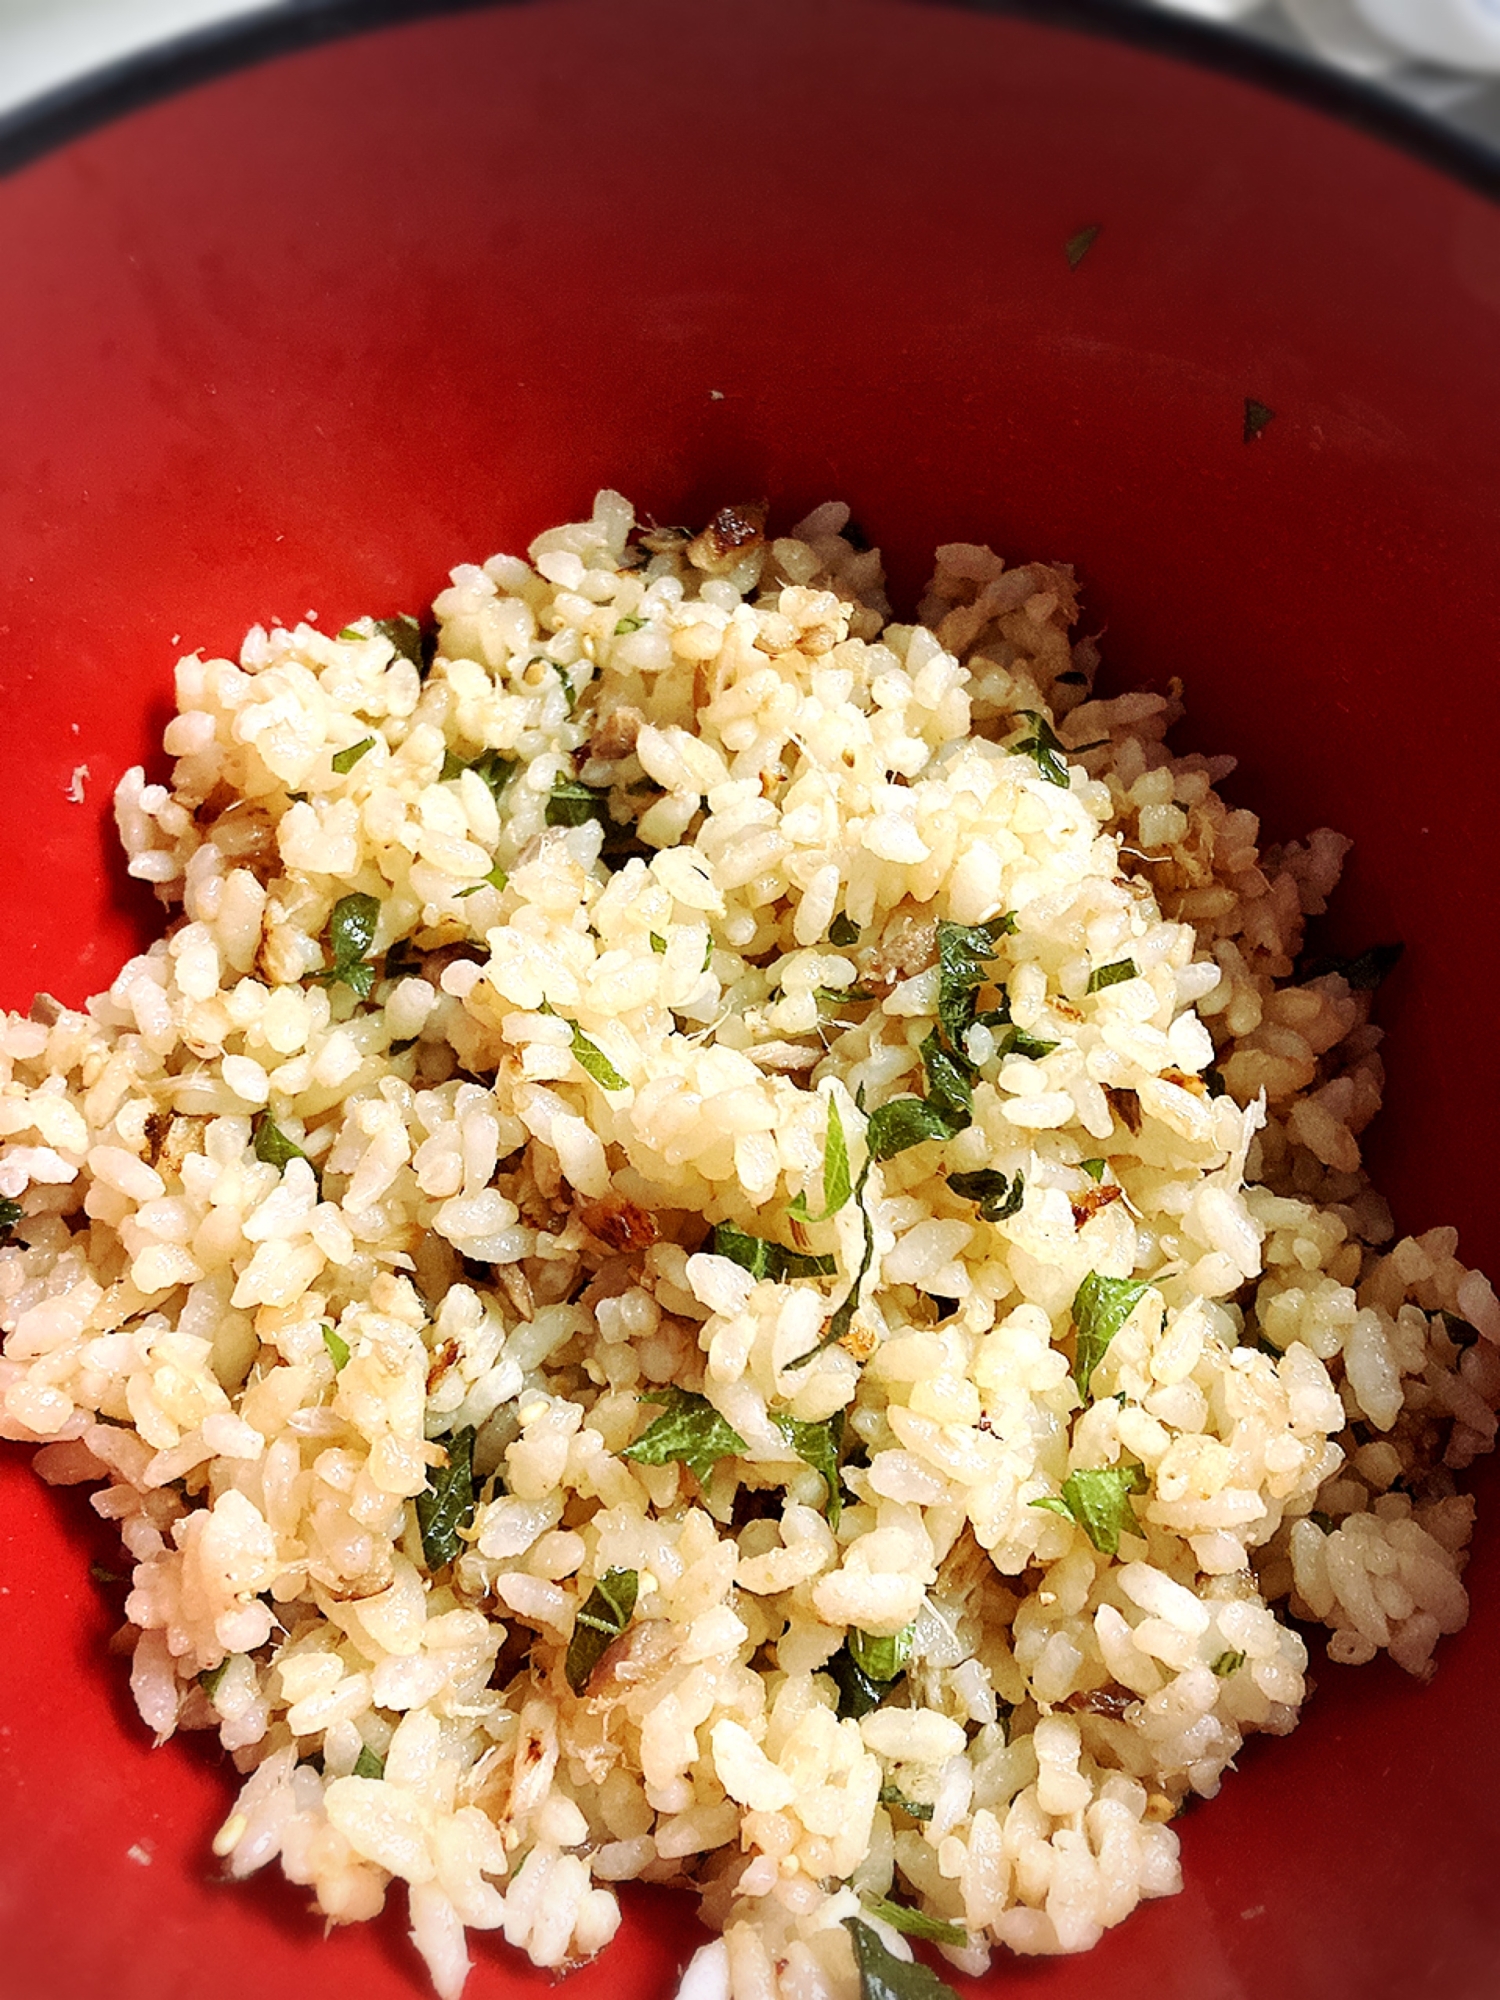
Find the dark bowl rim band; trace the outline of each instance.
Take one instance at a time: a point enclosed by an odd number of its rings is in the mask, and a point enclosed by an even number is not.
[[[909,0],[909,4],[939,6],[971,13],[1029,19],[1042,25],[1113,39],[1257,85],[1374,136],[1493,200],[1500,200],[1500,150],[1371,83],[1332,69],[1313,58],[1192,17],[1164,12],[1147,0]],[[12,173],[117,119],[192,88],[280,56],[411,21],[508,5],[541,4],[541,0],[282,0],[278,3],[214,23],[118,59],[0,115],[0,175]]]

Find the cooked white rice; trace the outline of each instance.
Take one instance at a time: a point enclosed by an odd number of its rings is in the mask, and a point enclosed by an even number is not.
[[[337,1923],[372,1916],[397,1878],[438,1992],[460,1992],[472,1927],[560,1968],[609,1943],[621,1881],[691,1881],[713,1930],[684,1984],[690,2000],[851,2000],[853,1915],[906,1957],[891,1901],[946,1923],[946,1956],[974,1972],[991,1951],[1073,1952],[1180,1879],[1174,1813],[1215,1790],[1246,1735],[1295,1726],[1313,1624],[1342,1663],[1387,1651],[1416,1677],[1463,1618],[1471,1505],[1453,1476],[1495,1440],[1500,1306],[1443,1228],[1399,1241],[1359,1159],[1383,1076],[1361,980],[1298,974],[1304,917],[1323,910],[1347,844],[1328,830],[1276,851],[1213,790],[1231,761],[1169,753],[1175,697],[1094,698],[1071,572],[946,546],[916,625],[888,623],[878,552],[858,550],[834,504],[775,542],[730,509],[701,534],[639,532],[619,495],[601,493],[592,518],[452,577],[426,668],[406,629],[253,630],[239,659],[179,662],[171,787],[128,773],[116,805],[132,874],[158,886],[170,929],[80,1013],[46,999],[0,1026],[0,1193],[25,1211],[0,1259],[0,1433],[35,1444],[43,1478],[91,1484],[131,1555],[132,1688],[150,1729],[215,1728],[245,1781],[214,1847],[234,1877],[277,1860]],[[871,1160],[891,1099],[937,1093],[944,1074],[960,1094],[949,1132]],[[966,980],[940,976],[938,923],[989,929]],[[1093,1273],[1122,1323],[1093,1363],[1077,1350]],[[753,1273],[732,1230],[832,1264]],[[842,1506],[816,1469],[842,1418]],[[451,1483],[447,1546],[416,1498]],[[455,1474],[472,1433],[474,1509]]]

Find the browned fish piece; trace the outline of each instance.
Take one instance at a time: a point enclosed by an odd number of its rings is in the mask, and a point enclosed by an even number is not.
[[[621,1253],[648,1248],[659,1240],[659,1232],[655,1215],[621,1195],[610,1194],[580,1210],[580,1219],[591,1234],[613,1251]]]

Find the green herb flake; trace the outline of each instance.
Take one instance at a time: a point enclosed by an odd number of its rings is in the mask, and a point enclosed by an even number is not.
[[[943,1046],[938,1031],[934,1030],[922,1042],[920,1049],[924,1070],[927,1102],[937,1108],[949,1123],[953,1133],[964,1129],[972,1123],[973,1096],[972,1073],[966,1057],[949,1053]]]
[[[475,1510],[472,1463],[475,1428],[470,1425],[447,1440],[447,1465],[430,1470],[426,1487],[415,1502],[423,1550],[429,1571],[434,1573],[458,1556],[463,1546],[463,1532],[472,1526]]]
[[[1065,245],[1065,255],[1070,270],[1076,270],[1088,253],[1100,234],[1101,226],[1096,223],[1085,226],[1068,239]]]
[[[323,1341],[337,1373],[342,1371],[349,1361],[351,1351],[348,1343],[331,1324],[324,1324],[321,1329]]]
[[[863,1244],[861,1260],[845,1298],[830,1320],[828,1333],[815,1352],[828,1345],[837,1344],[847,1334],[857,1308],[862,1284],[873,1260],[874,1250],[874,1234],[868,1211],[863,1204],[863,1193],[870,1166],[868,1158],[856,1187],[854,1199],[859,1203],[863,1234]],[[790,1365],[800,1366],[800,1360]]]
[[[424,676],[430,664],[431,655],[424,645],[423,633],[419,621],[409,614],[399,614],[393,618],[373,621],[373,632],[390,643],[395,654],[406,659]]]
[[[1405,950],[1404,942],[1395,942],[1371,947],[1355,957],[1326,956],[1312,960],[1300,969],[1300,977],[1306,981],[1336,973],[1342,976],[1354,991],[1374,991],[1401,961]]]
[[[860,2000],[958,2000],[952,1989],[923,1963],[903,1961],[890,1952],[874,1929],[857,1916],[842,1920],[852,1939],[860,1982]]]
[[[353,1769],[353,1776],[370,1780],[379,1780],[384,1778],[385,1760],[367,1745],[362,1744]]]
[[[641,1393],[640,1401],[664,1405],[663,1412],[621,1456],[650,1466],[679,1461],[687,1467],[704,1486],[718,1460],[746,1452],[746,1443],[704,1396],[670,1385]]]
[[[868,1911],[902,1934],[927,1941],[959,1947],[967,1946],[970,1935],[963,1925],[934,1917],[924,1911],[884,1898],[865,1898],[865,1905]]]
[[[666,940],[654,931],[648,934],[651,950],[658,955],[665,955],[668,949]]]
[[[375,745],[375,737],[371,735],[334,754],[331,761],[333,771],[340,775],[347,775]]]
[[[966,963],[976,981],[984,977],[984,967],[997,956],[1000,938],[1016,934],[1017,922],[1014,912],[1006,912],[980,925],[966,926],[944,920],[939,922],[937,939],[940,964],[954,972],[964,971]]]
[[[714,1227],[710,1254],[726,1258],[747,1271],[756,1279],[769,1279],[780,1274],[773,1267],[779,1264],[782,1246],[742,1231],[732,1224],[720,1223]]]
[[[643,628],[646,621],[640,618],[632,616],[624,616],[617,621],[614,627],[614,636],[619,637],[624,636]]]
[[[332,975],[326,983],[343,983],[361,999],[367,999],[373,986],[376,970],[373,962],[366,960],[349,960],[335,967]]]
[[[1011,753],[1030,756],[1035,762],[1042,778],[1061,788],[1067,789],[1070,783],[1068,767],[1063,760],[1063,746],[1044,717],[1035,711],[1020,711],[1018,719],[1025,719],[1031,726],[1029,733],[1007,747]]]
[[[333,964],[323,972],[312,976],[317,982],[325,984],[346,984],[361,1000],[369,997],[378,969],[366,956],[378,928],[381,905],[375,897],[357,891],[342,897],[335,905],[330,918],[328,935]]]
[[[457,780],[469,766],[460,758],[450,748],[445,747],[439,778],[440,783]]]
[[[997,984],[998,998],[996,1007],[977,1014],[976,1019],[983,1025],[993,1030],[998,1027],[1008,1025],[1012,1018],[1008,989],[1002,984]]]
[[[864,1189],[873,1162],[873,1153],[866,1161],[854,1190],[853,1198],[859,1208],[863,1234],[863,1246],[861,1260],[843,1300],[830,1319],[826,1333],[810,1350],[786,1364],[788,1371],[804,1367],[830,1347],[840,1343],[848,1332],[858,1305],[862,1284],[873,1260],[874,1236],[868,1211],[863,1202]],[[856,1102],[862,1098],[862,1085]]]
[[[827,1489],[826,1514],[830,1528],[836,1534],[841,1518],[842,1496],[839,1472],[839,1454],[844,1430],[844,1412],[840,1410],[827,1420],[819,1422],[803,1422],[785,1413],[772,1412],[772,1421],[797,1455],[823,1477]]]
[[[1238,1671],[1245,1664],[1246,1654],[1239,1650],[1226,1650],[1212,1662],[1211,1671],[1217,1677],[1223,1679],[1229,1677]]]
[[[1097,1184],[1102,1182],[1107,1162],[1102,1158],[1092,1158],[1079,1162],[1079,1169],[1091,1180]]]
[[[575,714],[578,694],[566,670],[556,662],[549,659],[548,663],[558,678],[564,695],[567,713],[570,718]]]
[[[90,1562],[89,1573],[93,1580],[103,1585],[123,1585],[130,1582],[130,1578],[109,1568],[99,1562]]]
[[[516,762],[505,757],[497,750],[487,750],[466,767],[474,771],[486,785],[498,805],[517,768]]]
[[[805,1193],[794,1197],[789,1206],[789,1213],[800,1221],[823,1222],[835,1215],[847,1204],[852,1192],[852,1184],[846,1138],[836,1096],[830,1091],[825,1100],[827,1106],[823,1169],[823,1213],[815,1217],[809,1213]]]
[[[728,1223],[715,1225],[711,1246],[711,1254],[725,1257],[751,1273],[752,1277],[780,1282],[787,1279],[835,1275],[837,1264],[833,1255],[814,1256],[787,1249],[779,1243],[751,1235]]]
[[[855,1666],[845,1649],[840,1649],[823,1669],[834,1681],[838,1691],[837,1714],[839,1720],[851,1719],[859,1720],[879,1707],[888,1690],[869,1681]]]
[[[1003,1172],[991,1169],[982,1169],[967,1173],[953,1174],[948,1177],[948,1187],[961,1198],[977,1202],[982,1220],[992,1222],[1006,1220],[1020,1211],[1024,1200],[1024,1174],[1018,1171],[1010,1180]]]
[[[1276,412],[1256,397],[1246,397],[1244,401],[1243,428],[1243,441],[1247,444],[1253,442],[1274,419]]]
[[[1145,1490],[1147,1482],[1142,1467],[1133,1465],[1073,1471],[1063,1483],[1061,1494],[1033,1500],[1030,1505],[1072,1518],[1085,1532],[1097,1550],[1111,1556],[1117,1555],[1122,1533],[1139,1534],[1138,1524],[1128,1496]]]
[[[845,1297],[829,1321],[828,1331],[812,1351],[788,1364],[792,1369],[802,1366],[830,1347],[841,1343],[850,1330],[859,1301],[861,1287],[873,1257],[873,1233],[866,1222],[865,1243],[861,1264]]]
[[[847,1640],[824,1669],[834,1681],[839,1693],[837,1713],[840,1719],[859,1719],[877,1709],[905,1674],[913,1627],[908,1627],[890,1639],[876,1639],[852,1629]]]
[[[1091,1377],[1114,1339],[1150,1286],[1148,1281],[1108,1277],[1091,1271],[1080,1284],[1071,1306],[1077,1335],[1074,1377],[1085,1404],[1091,1400]]]
[[[218,1665],[201,1673],[197,1677],[198,1685],[212,1703],[231,1661],[227,1655]]]
[[[894,1635],[874,1636],[857,1629],[850,1630],[847,1643],[850,1656],[863,1674],[874,1682],[892,1684],[901,1678],[908,1666],[916,1627],[912,1621]]]
[[[1014,933],[1015,918],[1008,913],[981,926],[965,926],[941,920],[936,928],[939,977],[938,1012],[939,1030],[951,1054],[966,1062],[964,1037],[976,1018],[976,992],[989,976],[987,968],[997,958],[999,938]]]
[[[1033,1060],[1040,1060],[1060,1046],[1057,1041],[1040,1039],[1018,1027],[1008,1026],[997,1039],[996,1053],[1002,1057],[1013,1055]]]
[[[575,779],[558,778],[554,783],[546,808],[546,822],[549,826],[580,827],[592,819],[608,827],[610,823],[606,792],[585,785]]]
[[[593,1080],[606,1090],[617,1091],[629,1088],[628,1080],[617,1071],[602,1050],[584,1034],[576,1023],[568,1022],[571,1032],[572,1053],[580,1065]]]
[[[1309,1513],[1306,1518],[1310,1521],[1326,1536],[1338,1531],[1340,1524],[1328,1513],[1316,1510]]]
[[[634,1569],[607,1568],[578,1612],[564,1663],[564,1674],[575,1695],[583,1692],[600,1660],[611,1644],[625,1632],[633,1617],[640,1580]]]
[[[830,1214],[843,1206],[852,1192],[843,1185],[848,1166],[848,1160],[841,1117],[835,1100],[830,1093],[827,1131],[825,1137],[825,1196]],[[852,1191],[856,1199],[861,1194],[868,1169],[868,1160],[857,1185]],[[863,1085],[856,1104],[863,1111]],[[838,1198],[836,1203],[829,1191],[831,1186]]]
[[[1090,995],[1106,988],[1135,979],[1140,975],[1133,959],[1127,958],[1094,969],[1090,975],[1086,990]]]
[[[473,896],[487,886],[502,892],[508,887],[508,875],[497,863],[481,880],[455,892],[455,900],[461,900]]]
[[[845,1006],[865,1004],[877,997],[869,990],[856,985],[842,988],[820,987],[812,989],[819,1006],[835,1010]]]
[[[13,1230],[23,1218],[24,1212],[21,1202],[11,1198],[0,1198],[0,1244],[8,1240]]]
[[[902,1096],[889,1101],[871,1113],[867,1124],[866,1139],[871,1158],[884,1161],[926,1141],[949,1139],[971,1121],[967,1119],[956,1120],[941,1104],[912,1096]]]
[[[253,1143],[254,1155],[258,1161],[272,1166],[283,1172],[293,1159],[307,1159],[308,1155],[278,1127],[269,1112],[262,1112],[256,1122]]]
[[[849,947],[858,943],[861,935],[860,927],[844,912],[840,912],[833,920],[829,934],[830,943],[839,948]]]
[[[896,1808],[916,1820],[924,1822],[931,1820],[934,1810],[933,1805],[911,1799],[902,1793],[896,1785],[887,1781],[880,1788],[879,1803]]]

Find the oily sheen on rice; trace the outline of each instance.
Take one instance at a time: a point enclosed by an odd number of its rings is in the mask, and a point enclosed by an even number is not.
[[[1461,1578],[1473,1509],[1455,1476],[1495,1439],[1500,1308],[1447,1229],[1399,1241],[1359,1156],[1383,1083],[1365,966],[1298,974],[1303,924],[1333,890],[1347,843],[1326,830],[1280,850],[1215,792],[1231,761],[1169,752],[1175,695],[1096,699],[1070,571],[946,546],[915,625],[891,621],[879,563],[832,504],[774,541],[754,511],[726,509],[701,533],[638,529],[624,499],[601,493],[592,518],[453,576],[425,647],[410,622],[251,632],[239,660],[181,660],[169,787],[131,771],[116,802],[131,873],[158,886],[168,933],[80,1013],[47,999],[0,1026],[0,1193],[19,1217],[0,1257],[0,1432],[35,1445],[43,1478],[91,1484],[131,1556],[132,1688],[150,1729],[215,1728],[244,1778],[215,1846],[233,1877],[277,1861],[337,1923],[368,1917],[403,1882],[415,1941],[445,1997],[463,1987],[471,1928],[561,1968],[609,1943],[622,1881],[692,1879],[715,1939],[686,1972],[688,2000],[853,2000],[852,1917],[906,1958],[903,1907],[928,1913],[956,1967],[981,1970],[991,1951],[1074,1952],[1180,1878],[1173,1813],[1215,1790],[1246,1735],[1295,1726],[1313,1624],[1349,1664],[1385,1650],[1419,1678],[1468,1609]]]

